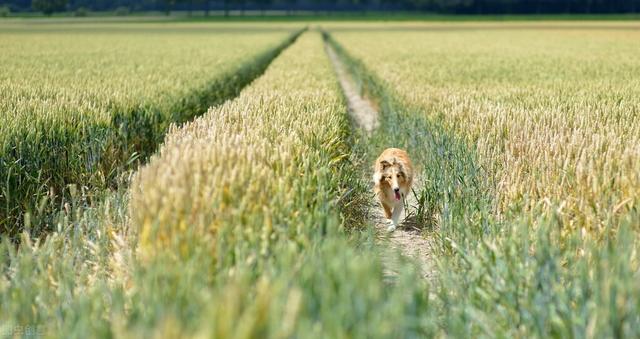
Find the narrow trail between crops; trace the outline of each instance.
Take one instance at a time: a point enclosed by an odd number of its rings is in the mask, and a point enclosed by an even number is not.
[[[425,238],[421,233],[420,229],[416,228],[413,217],[417,203],[415,197],[412,193],[406,199],[401,225],[392,233],[387,232],[388,223],[380,207],[373,194],[373,182],[370,183],[371,190],[368,216],[375,225],[380,241],[388,240],[389,245],[383,256],[386,277],[394,277],[397,273],[396,269],[400,264],[396,254],[397,250],[404,256],[414,259],[420,266],[421,275],[428,280],[433,280],[434,274],[431,239]],[[326,51],[332,63],[348,104],[349,113],[357,126],[369,135],[379,126],[377,110],[371,101],[361,95],[357,85],[340,58],[329,44],[325,44]],[[421,181],[419,175],[414,180],[413,189],[418,192],[421,185]],[[373,173],[366,173],[367,178]]]

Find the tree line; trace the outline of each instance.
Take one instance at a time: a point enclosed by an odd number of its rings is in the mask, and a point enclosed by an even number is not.
[[[409,11],[451,14],[579,14],[602,13],[637,13],[640,9],[640,0],[220,0],[216,1],[200,0],[2,0],[0,3],[12,11],[34,11],[48,14],[61,11],[76,11],[80,9],[87,11],[110,11],[121,10],[129,12],[150,11],[163,11],[167,13],[171,11],[203,11],[208,15],[210,11],[222,11],[226,14],[230,11],[259,11],[276,10],[291,13],[298,11],[329,12],[344,11]]]

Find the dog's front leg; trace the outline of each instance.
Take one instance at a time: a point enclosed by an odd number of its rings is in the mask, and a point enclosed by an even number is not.
[[[391,225],[386,229],[390,232],[396,231],[395,230],[399,224],[400,214],[401,216],[404,207],[402,202],[400,202],[394,207],[391,218]]]
[[[383,211],[384,209],[385,218],[390,219],[392,216],[392,209],[393,207],[386,205],[388,204],[382,203]]]
[[[397,204],[393,207],[393,212],[391,215],[391,224],[387,229],[388,232],[392,232],[395,231],[398,226],[398,224],[400,219],[400,215],[401,215],[404,208],[404,205],[401,203]]]

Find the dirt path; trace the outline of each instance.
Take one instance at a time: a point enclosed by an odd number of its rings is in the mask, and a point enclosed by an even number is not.
[[[421,235],[420,230],[411,225],[411,216],[415,213],[416,199],[412,193],[405,202],[406,206],[400,227],[390,234],[386,231],[388,224],[373,194],[371,194],[371,201],[368,215],[378,231],[379,239],[383,241],[387,240],[389,245],[384,256],[385,273],[388,277],[396,275],[394,268],[399,266],[397,254],[398,251],[404,256],[414,259],[418,264],[423,277],[429,280],[433,279],[432,248],[431,240]],[[335,71],[348,102],[349,112],[357,126],[369,134],[379,126],[378,113],[370,101],[360,95],[359,88],[348,72],[345,66],[331,46],[325,44],[326,51],[334,67]],[[416,177],[414,183],[414,188],[417,192],[422,184],[420,178]],[[371,191],[373,191],[373,183],[371,183]]]
[[[349,111],[357,125],[368,133],[370,133],[379,126],[378,119],[378,113],[371,103],[360,95],[360,91],[357,85],[350,76],[345,66],[341,61],[333,49],[328,44],[324,44],[328,55],[331,60],[348,103]]]

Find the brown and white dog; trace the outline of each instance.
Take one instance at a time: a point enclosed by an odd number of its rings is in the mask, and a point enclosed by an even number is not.
[[[392,233],[398,225],[399,219],[404,207],[404,199],[410,191],[413,179],[413,167],[410,159],[406,151],[396,148],[388,148],[382,152],[375,162],[373,178],[375,185],[374,191],[384,210],[385,216],[389,221],[390,224],[387,230]]]

